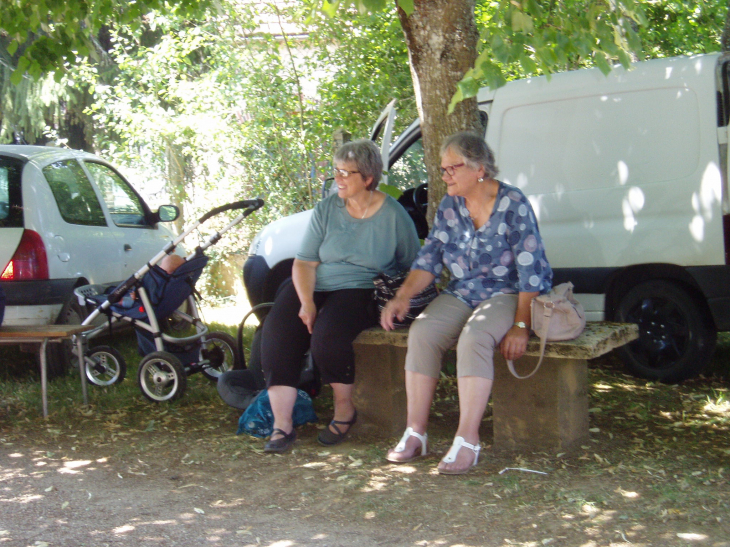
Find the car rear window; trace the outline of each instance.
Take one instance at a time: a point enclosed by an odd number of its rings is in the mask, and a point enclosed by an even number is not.
[[[16,158],[0,157],[0,227],[12,227],[14,228],[23,227],[22,193],[21,190],[21,176],[25,161]]]
[[[43,168],[43,173],[52,191],[62,217],[65,221],[71,224],[94,226],[108,226],[96,194],[89,180],[80,165],[74,160],[66,160],[53,163]]]

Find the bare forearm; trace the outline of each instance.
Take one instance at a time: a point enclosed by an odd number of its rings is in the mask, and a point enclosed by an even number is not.
[[[518,295],[518,303],[515,315],[514,322],[521,322],[525,323],[528,329],[531,327],[531,303],[534,297],[538,296],[539,292],[520,292]]]
[[[411,270],[406,279],[396,293],[395,298],[409,300],[430,285],[434,281],[435,276],[427,271],[415,269],[417,270]]]
[[[292,278],[296,291],[301,303],[312,302],[316,281],[316,272],[319,262],[312,262],[295,259],[292,270]]]

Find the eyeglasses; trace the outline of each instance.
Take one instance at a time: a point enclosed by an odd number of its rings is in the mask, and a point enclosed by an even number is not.
[[[448,173],[448,175],[452,177],[454,176],[457,169],[465,165],[464,161],[462,163],[451,165],[452,166],[441,167],[441,171],[442,177],[447,173]]]
[[[334,168],[333,171],[335,177],[339,176],[340,177],[345,179],[349,177],[350,175],[360,173],[359,171],[349,171],[344,169]]]

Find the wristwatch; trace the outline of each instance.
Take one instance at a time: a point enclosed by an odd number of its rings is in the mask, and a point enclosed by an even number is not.
[[[528,328],[525,322],[519,321],[513,323],[513,325],[516,326],[521,329],[526,329]]]

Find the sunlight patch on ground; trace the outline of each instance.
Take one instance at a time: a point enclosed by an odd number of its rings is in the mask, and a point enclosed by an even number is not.
[[[691,533],[677,533],[677,537],[689,541],[703,541],[709,538],[706,534]]]
[[[730,401],[724,401],[722,402],[708,402],[703,408],[704,412],[713,414],[730,416]]]

